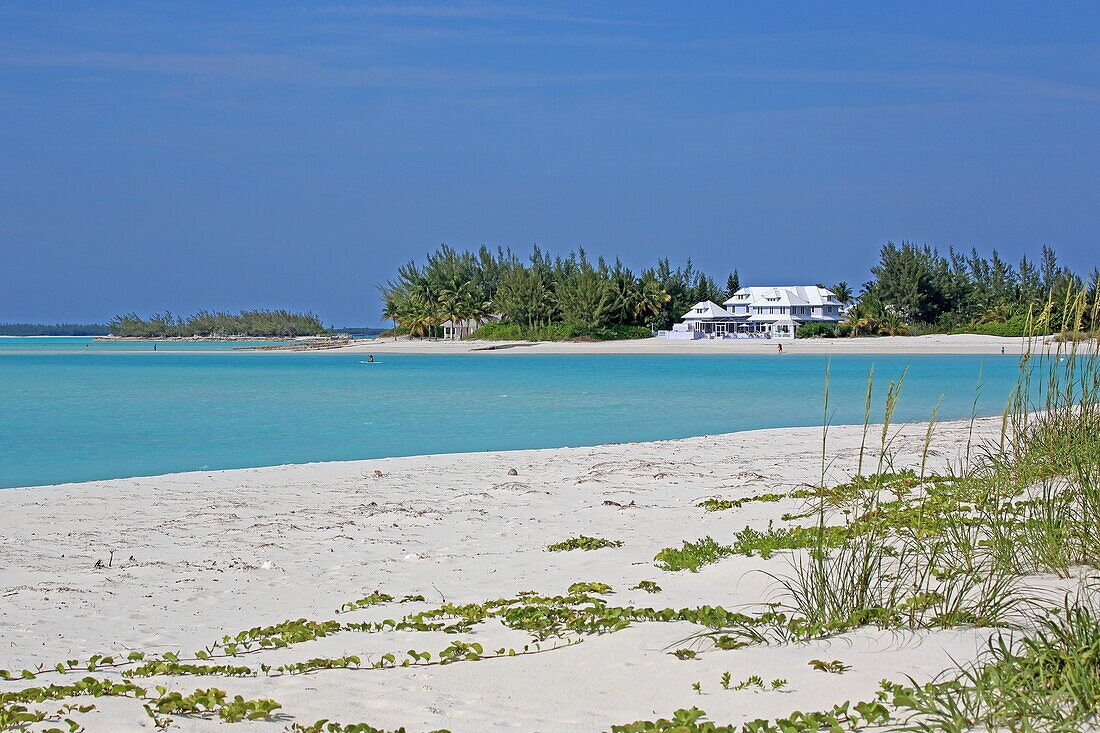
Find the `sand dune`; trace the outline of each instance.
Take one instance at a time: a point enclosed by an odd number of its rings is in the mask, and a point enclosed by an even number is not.
[[[746,525],[760,528],[801,506],[798,499],[754,503],[729,511],[705,512],[694,505],[707,497],[735,498],[790,489],[820,478],[820,429],[796,428],[599,447],[433,456],[184,474],[0,491],[0,508],[18,520],[4,532],[0,587],[0,668],[17,669],[105,653],[193,651],[228,633],[294,618],[329,620],[340,605],[373,593],[421,594],[426,602],[385,604],[339,616],[343,620],[382,620],[449,602],[474,603],[531,590],[552,595],[581,580],[613,585],[609,604],[680,608],[705,604],[746,609],[771,597],[775,584],[759,570],[782,573],[787,560],[733,557],[694,573],[660,571],[651,560],[660,549],[708,535],[726,539]],[[300,676],[145,678],[183,692],[212,685],[247,698],[270,697],[282,703],[282,720],[239,723],[236,730],[282,730],[291,722],[364,721],[385,729],[476,731],[593,731],[698,705],[714,720],[733,723],[872,697],[880,679],[930,678],[952,662],[973,657],[987,632],[964,630],[905,634],[859,631],[827,641],[706,652],[687,662],[667,654],[699,627],[681,623],[642,623],[543,654],[410,669],[330,670]],[[459,638],[494,647],[518,647],[531,639],[494,621],[461,635],[404,631],[373,634],[344,633],[263,655],[267,663],[351,654],[372,658],[412,648],[437,651]],[[133,700],[102,700],[83,718],[89,730],[132,730],[151,723]],[[830,476],[838,481],[854,471],[861,429],[840,426],[829,434]],[[933,461],[955,459],[969,438],[966,423],[943,423],[934,438]],[[549,553],[545,546],[579,534],[621,540],[622,547]],[[753,675],[789,681],[783,691],[722,690],[718,679],[728,670],[735,681]],[[899,464],[918,462],[923,426],[910,426],[894,446]],[[806,664],[814,658],[840,659],[854,668],[844,676],[819,673]],[[178,719],[177,730],[223,730],[221,722]],[[986,418],[977,424],[978,435],[993,435],[1000,421]],[[664,589],[657,595],[629,589],[647,579]]]

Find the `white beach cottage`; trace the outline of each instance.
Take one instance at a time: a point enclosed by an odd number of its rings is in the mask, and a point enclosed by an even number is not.
[[[448,320],[443,322],[439,325],[442,329],[444,339],[460,339],[472,334],[481,327],[492,321],[502,320],[502,314],[492,314],[487,316],[456,321]]]
[[[844,306],[830,290],[816,286],[783,286],[779,287],[750,287],[740,289],[721,306],[711,301],[706,301],[696,304],[671,331],[664,331],[658,334],[666,338],[691,340],[709,338],[793,338],[799,326],[808,323],[840,323],[844,318]]]

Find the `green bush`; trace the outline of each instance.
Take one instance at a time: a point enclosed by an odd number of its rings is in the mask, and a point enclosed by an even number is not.
[[[598,329],[593,332],[593,337],[602,340],[639,339],[653,337],[653,332],[649,327],[634,325],[616,324]]]
[[[469,339],[499,341],[525,340],[536,341],[563,341],[575,339],[610,340],[648,338],[652,336],[652,332],[644,326],[616,325],[592,328],[569,322],[552,322],[548,324],[524,327],[517,324],[497,321],[486,324],[471,335]]]
[[[846,324],[818,323],[808,323],[800,326],[796,332],[796,338],[831,338],[846,337],[850,335],[852,328]]]
[[[578,550],[577,549],[589,551],[606,547],[621,547],[624,543],[621,541],[582,535],[577,537],[569,539],[547,546],[546,550],[552,552]]]
[[[1023,314],[1018,314],[1003,322],[997,323],[987,323],[983,324],[973,323],[954,329],[953,334],[975,334],[1006,337],[1019,337],[1028,336],[1026,318]]]

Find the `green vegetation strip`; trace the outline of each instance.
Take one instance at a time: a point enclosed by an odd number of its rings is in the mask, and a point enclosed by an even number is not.
[[[593,550],[608,547],[622,547],[623,541],[584,536],[583,535],[578,537],[569,539],[549,545],[546,549],[551,552],[577,550]]]

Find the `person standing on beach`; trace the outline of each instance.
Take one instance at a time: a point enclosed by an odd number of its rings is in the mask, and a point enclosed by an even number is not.
[[[783,347],[781,343],[777,343],[777,353],[779,353],[781,354],[783,350]]]
[[[1000,350],[1002,355],[1005,354],[1005,348],[1003,345]]]

